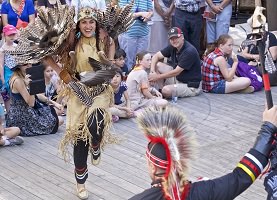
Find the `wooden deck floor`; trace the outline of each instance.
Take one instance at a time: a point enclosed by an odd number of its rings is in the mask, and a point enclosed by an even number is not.
[[[247,150],[252,146],[260,125],[262,112],[264,108],[264,91],[253,94],[236,94],[226,95],[204,94],[197,97],[180,99],[176,106],[185,112],[191,125],[196,129],[200,147],[199,148],[198,159],[194,161],[190,179],[194,180],[199,176],[203,176],[211,178],[217,177],[231,171]],[[21,146],[0,148],[0,200],[36,200],[40,199],[49,200],[75,200],[79,199],[75,195],[75,179],[73,175],[74,167],[72,161],[66,164],[58,153],[57,147],[63,133],[64,126],[57,134],[37,137],[25,138],[25,144]],[[90,193],[90,200],[122,200],[127,199],[133,195],[149,187],[150,180],[148,176],[144,154],[145,150],[146,141],[142,134],[140,133],[134,120],[122,120],[113,126],[112,131],[124,139],[119,145],[108,145],[103,154],[101,164],[96,167],[89,164],[89,177],[86,185]],[[266,194],[263,187],[263,180],[258,180],[247,191],[236,199],[243,200],[247,199],[256,200],[266,199]],[[277,99],[277,86],[272,90],[275,103]]]

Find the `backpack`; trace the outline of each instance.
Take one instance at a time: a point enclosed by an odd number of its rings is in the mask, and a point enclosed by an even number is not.
[[[239,61],[236,72],[236,75],[240,77],[246,77],[250,79],[251,80],[251,84],[249,84],[255,88],[255,91],[258,91],[262,89],[263,85],[262,77],[259,71],[256,67],[248,65],[249,64]]]

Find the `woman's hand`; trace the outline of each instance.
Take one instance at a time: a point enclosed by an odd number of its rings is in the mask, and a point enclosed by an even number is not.
[[[260,57],[258,54],[253,54],[252,56],[251,54],[251,59],[256,60],[254,61],[259,61]]]
[[[157,72],[153,72],[148,75],[148,79],[150,82],[154,82],[160,79],[157,78],[159,78],[159,74],[155,73]]]
[[[30,77],[32,76],[28,74],[26,74],[25,77],[24,82],[26,86],[29,86],[30,82],[32,81]]]
[[[64,106],[56,102],[54,103],[54,107],[56,107],[59,111],[63,112],[64,110]]]
[[[232,53],[232,58],[233,62],[238,62],[238,59],[236,54],[234,53]]]

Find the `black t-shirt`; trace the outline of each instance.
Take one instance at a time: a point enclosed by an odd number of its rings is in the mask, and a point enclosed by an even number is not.
[[[178,66],[184,69],[180,74],[176,77],[178,81],[185,83],[187,83],[190,88],[190,84],[195,85],[192,83],[199,83],[201,80],[201,69],[200,58],[198,53],[194,46],[192,46],[189,42],[185,41],[183,46],[178,53],[177,51],[178,50],[170,45],[162,50],[161,51],[162,55],[165,57],[170,58],[171,64],[175,70],[176,66]]]

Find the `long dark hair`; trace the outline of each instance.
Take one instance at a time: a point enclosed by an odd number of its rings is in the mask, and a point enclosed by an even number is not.
[[[80,33],[81,35],[79,26],[80,22],[77,22],[76,29],[72,29],[68,36],[62,44],[57,51],[59,52],[58,55],[60,55],[60,62],[66,67],[70,74],[75,74],[76,72],[75,66],[72,66],[71,64],[70,57],[68,53],[68,52],[73,51],[75,51],[77,46],[81,45],[79,44],[80,40],[79,34],[80,36]],[[99,26],[97,20],[96,23],[95,35],[96,41],[96,47],[97,51],[100,51],[99,42],[100,41],[99,36]]]

